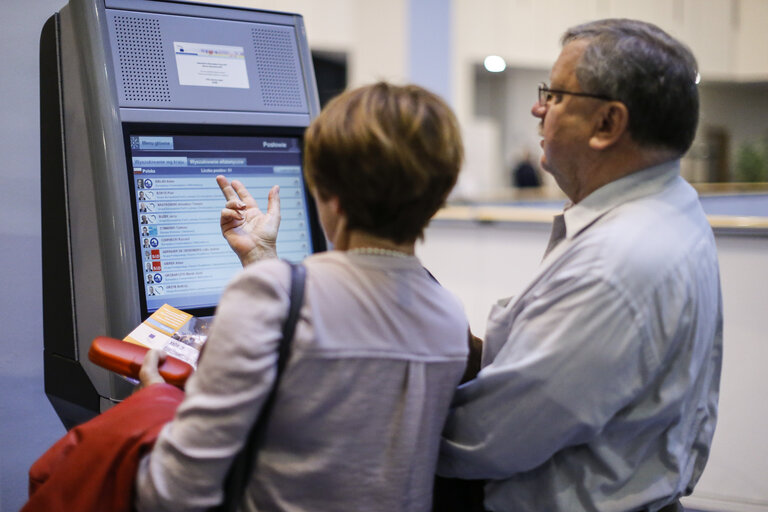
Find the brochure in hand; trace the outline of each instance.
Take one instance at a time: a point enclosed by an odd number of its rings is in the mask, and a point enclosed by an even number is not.
[[[162,350],[172,356],[190,364],[195,369],[200,351],[205,342],[212,317],[197,317],[169,305],[164,304],[123,339],[129,342],[154,349]]]

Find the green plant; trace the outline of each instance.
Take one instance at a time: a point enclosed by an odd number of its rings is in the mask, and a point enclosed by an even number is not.
[[[748,182],[763,182],[768,181],[768,149],[765,143],[745,143],[740,146],[737,155],[735,172],[737,181]]]

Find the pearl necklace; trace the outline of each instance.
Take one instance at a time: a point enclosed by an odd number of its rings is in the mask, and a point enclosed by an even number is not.
[[[347,252],[351,253],[369,255],[388,256],[392,257],[405,258],[412,257],[413,255],[399,251],[388,249],[381,248],[377,247],[361,247],[357,248],[349,249]]]

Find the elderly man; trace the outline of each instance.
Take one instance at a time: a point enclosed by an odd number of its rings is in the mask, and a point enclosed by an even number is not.
[[[722,348],[722,306],[715,241],[695,191],[679,176],[679,160],[693,140],[698,117],[697,69],[694,57],[687,48],[654,25],[630,20],[602,20],[575,27],[565,32],[561,54],[551,70],[551,86],[542,84],[531,113],[540,120],[542,167],[552,174],[571,202],[555,220],[550,243],[538,274],[516,298],[500,302],[491,310],[478,376],[460,386],[444,432],[438,473],[446,477],[486,480],[484,508],[491,511],[637,511],[678,510],[678,498],[691,492],[705,466],[715,426]]]

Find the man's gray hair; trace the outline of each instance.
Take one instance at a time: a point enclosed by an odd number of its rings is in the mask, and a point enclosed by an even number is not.
[[[697,86],[697,65],[695,57],[687,47],[653,24],[629,19],[604,19],[576,26],[567,30],[562,38],[563,46],[575,40],[586,40],[588,45],[576,67],[576,76],[583,91],[606,96],[625,104],[629,112],[629,134],[640,145],[677,150],[681,154],[688,150],[694,138],[699,114],[699,100]]]

